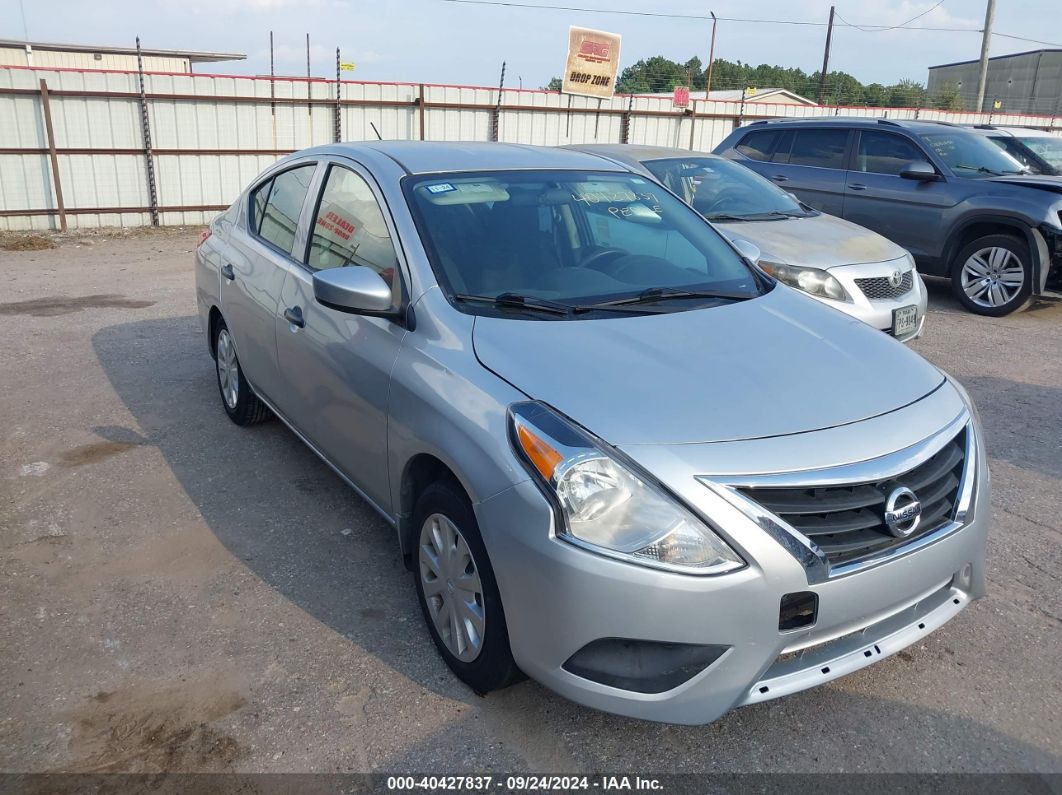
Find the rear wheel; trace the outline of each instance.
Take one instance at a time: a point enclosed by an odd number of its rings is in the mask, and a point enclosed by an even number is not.
[[[235,424],[242,426],[252,425],[269,418],[272,414],[253,392],[244,375],[237,356],[234,341],[224,322],[219,320],[215,332],[214,346],[218,387],[226,413]]]
[[[426,624],[437,648],[451,670],[477,693],[482,694],[505,687],[523,677],[511,655],[506,624],[496,580],[468,498],[458,486],[448,480],[434,483],[426,488],[417,501],[414,516],[417,537],[415,574],[417,592]]]
[[[958,253],[952,265],[952,289],[959,301],[971,312],[989,316],[1004,316],[1020,308],[1028,301],[1032,291],[1032,276],[1031,259],[1028,246],[1018,238],[1007,235],[990,235],[974,240]]]

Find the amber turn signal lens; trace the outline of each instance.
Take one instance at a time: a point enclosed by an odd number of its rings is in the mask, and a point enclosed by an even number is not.
[[[517,429],[517,434],[521,447],[528,458],[542,476],[548,482],[559,464],[560,464],[564,457],[543,440],[529,430],[526,426],[520,425]]]

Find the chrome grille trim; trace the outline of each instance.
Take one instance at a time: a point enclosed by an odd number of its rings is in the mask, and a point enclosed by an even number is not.
[[[914,270],[909,270],[902,275],[900,286],[893,286],[890,282],[888,277],[880,277],[858,278],[854,279],[855,284],[869,300],[894,300],[903,296],[910,292],[914,286]]]
[[[810,585],[852,574],[910,554],[947,537],[964,526],[973,501],[977,468],[977,442],[971,417],[965,409],[957,417],[940,431],[922,442],[888,455],[835,468],[745,476],[697,476],[698,480],[743,513],[783,546],[804,568]],[[829,561],[825,552],[809,537],[740,490],[759,486],[802,487],[833,486],[884,480],[905,474],[933,457],[964,431],[964,460],[954,502],[945,521],[933,529],[857,560],[840,563]]]

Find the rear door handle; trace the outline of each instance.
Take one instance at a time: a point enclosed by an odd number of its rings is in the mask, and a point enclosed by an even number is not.
[[[789,177],[782,175],[775,175],[771,178],[777,182],[784,182],[788,181]]]
[[[867,185],[859,183],[855,183],[853,184],[849,184],[848,188],[854,191],[862,191],[867,189]]]
[[[285,308],[283,315],[286,320],[292,325],[298,328],[302,328],[305,326],[305,322],[302,310],[299,306]]]
[[[222,276],[231,281],[235,280],[235,273],[233,268],[231,264],[226,263],[220,269]]]

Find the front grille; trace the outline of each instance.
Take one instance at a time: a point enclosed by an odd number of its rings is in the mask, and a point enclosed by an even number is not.
[[[905,295],[913,289],[914,283],[914,271],[910,270],[904,273],[898,286],[892,285],[887,277],[858,278],[854,280],[856,285],[869,300],[893,300]]]
[[[853,562],[874,556],[893,547],[908,543],[933,531],[949,520],[954,512],[965,459],[965,429],[927,461],[907,472],[881,481],[834,486],[797,488],[753,487],[740,489],[744,493],[813,541],[825,554],[831,565]],[[892,491],[903,485],[913,491],[922,507],[921,520],[912,534],[905,537],[894,537],[885,523],[885,504]]]

